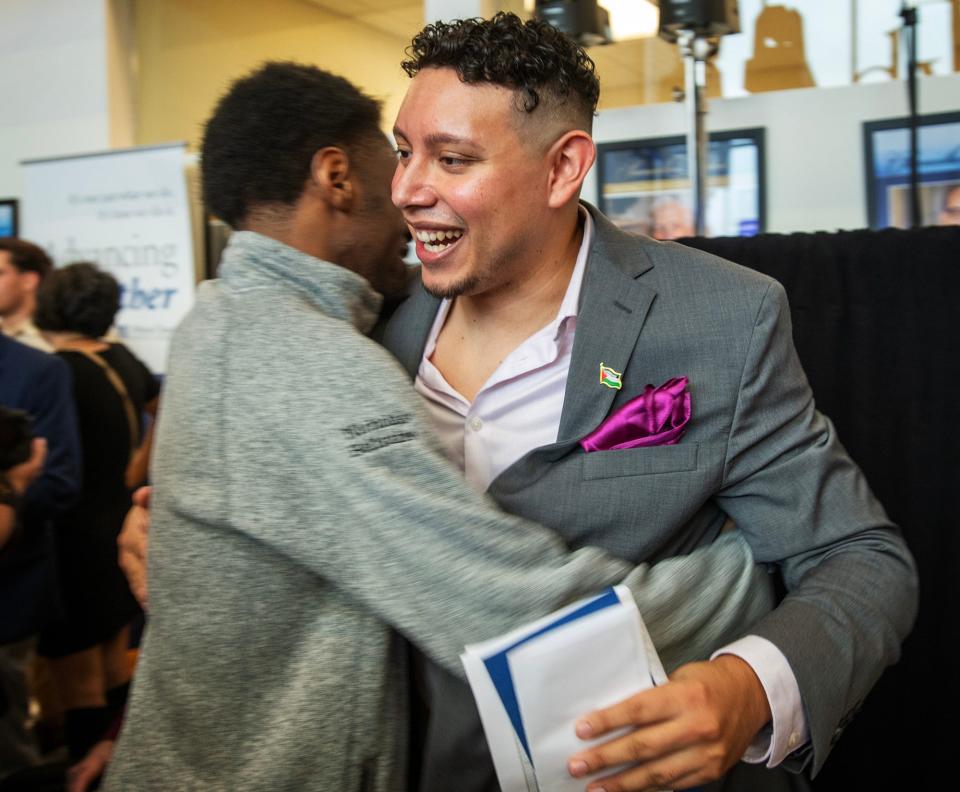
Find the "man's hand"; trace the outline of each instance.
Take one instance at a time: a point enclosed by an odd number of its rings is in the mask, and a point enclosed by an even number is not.
[[[32,440],[30,456],[26,461],[7,470],[6,475],[8,481],[18,496],[22,496],[28,487],[42,472],[47,452],[47,442],[45,438],[37,437]]]
[[[69,768],[67,774],[68,792],[87,792],[93,782],[101,776],[110,760],[114,746],[114,740],[102,740],[93,746],[84,758],[78,763]]]
[[[133,495],[133,506],[127,514],[120,534],[117,539],[119,564],[127,579],[131,591],[145,611],[148,606],[147,573],[147,563],[149,520],[149,504],[152,488],[146,486],[138,489]]]
[[[587,788],[591,792],[622,792],[639,790],[684,789],[717,779],[740,759],[755,736],[771,717],[768,701],[759,680],[747,663],[734,655],[722,655],[709,662],[690,663],[676,670],[666,685],[639,693],[608,708],[591,713],[577,722],[577,735],[584,739],[594,739],[613,730],[629,726],[636,727],[631,733],[575,755],[567,764],[571,775],[578,777],[624,763],[636,763],[631,767],[613,776],[592,781]]]

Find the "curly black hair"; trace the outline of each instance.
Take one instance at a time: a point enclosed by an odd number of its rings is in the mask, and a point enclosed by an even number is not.
[[[45,279],[38,291],[34,322],[38,329],[46,331],[79,333],[90,338],[98,338],[104,335],[111,325],[120,306],[120,288],[116,278],[89,262],[80,262],[52,270]]]
[[[432,23],[417,34],[406,51],[407,59],[400,64],[409,77],[413,77],[422,69],[432,67],[453,67],[465,83],[490,83],[514,89],[522,95],[524,111],[532,114],[546,95],[561,104],[569,102],[588,126],[597,105],[600,90],[594,62],[574,40],[547,22],[536,20],[523,21],[513,13],[499,12],[488,20],[477,18]]]
[[[266,63],[248,75],[235,81],[220,100],[205,127],[201,150],[201,171],[204,200],[209,212],[235,228],[242,223],[252,208],[270,204],[291,205],[299,198],[309,177],[313,154],[324,147],[357,145],[379,133],[380,105],[344,78],[309,65],[276,61]]]

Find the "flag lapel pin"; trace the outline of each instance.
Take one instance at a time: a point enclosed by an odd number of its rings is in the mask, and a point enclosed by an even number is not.
[[[622,373],[618,372],[611,368],[605,366],[601,361],[600,368],[600,384],[612,389],[619,390],[622,388]]]

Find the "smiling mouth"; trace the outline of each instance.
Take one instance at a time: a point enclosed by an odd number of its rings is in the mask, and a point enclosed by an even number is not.
[[[415,238],[422,244],[427,252],[434,253],[442,252],[458,241],[463,236],[463,231],[458,229],[452,230],[436,229],[438,230],[415,230]]]

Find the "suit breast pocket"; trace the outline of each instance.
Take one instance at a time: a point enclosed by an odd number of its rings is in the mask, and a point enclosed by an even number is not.
[[[695,470],[698,465],[699,443],[681,444],[595,452],[583,454],[582,478],[586,480],[670,473]]]

